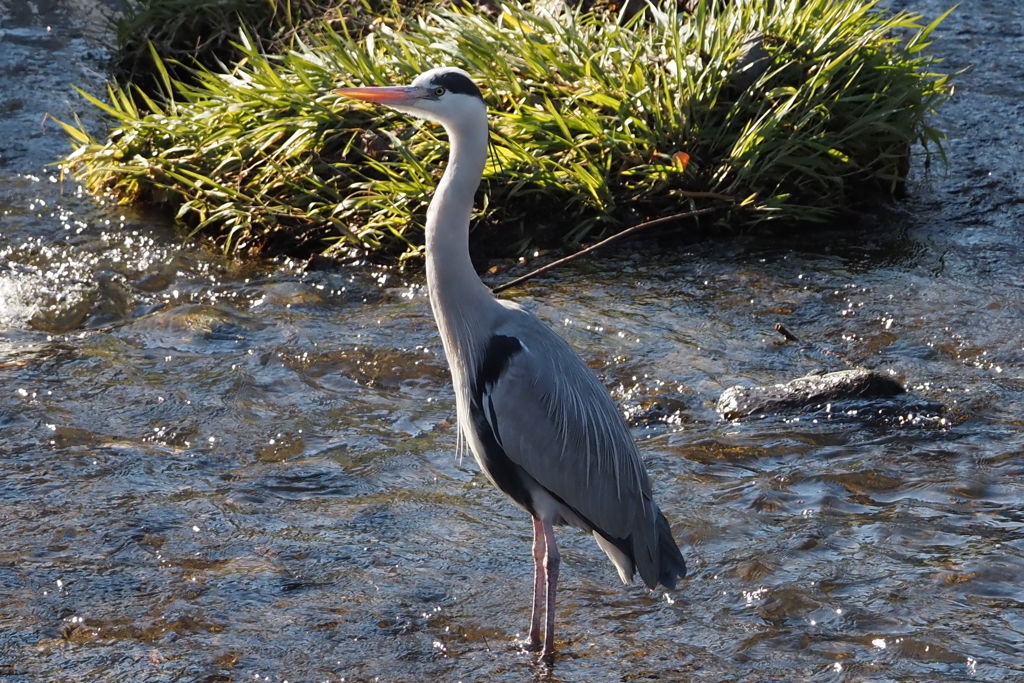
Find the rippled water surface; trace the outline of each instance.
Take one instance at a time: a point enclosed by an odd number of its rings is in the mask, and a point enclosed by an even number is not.
[[[1021,176],[1024,106],[1024,7],[993,0],[965,3],[948,19],[934,48],[953,70],[973,65],[939,124],[951,131],[949,172],[917,173],[910,198],[863,234],[699,245],[682,251],[641,244],[634,254],[593,260],[516,290],[513,294],[561,331],[597,370],[632,420],[662,505],[693,572],[672,595],[623,586],[591,538],[564,531],[557,664],[546,671],[514,645],[529,623],[530,525],[526,517],[484,481],[472,459],[456,457],[452,391],[425,294],[416,277],[370,272],[304,272],[298,265],[228,261],[183,240],[156,220],[91,201],[47,168],[68,146],[44,113],[68,115],[68,82],[96,85],[101,56],[90,40],[99,7],[83,1],[0,2],[0,677],[5,681],[733,681],[849,681],[1024,680],[1024,191]],[[724,423],[712,408],[722,389],[737,383],[771,383],[842,365],[835,357],[778,341],[776,321],[851,362],[893,372],[921,397],[948,406],[943,418],[917,413],[879,415],[875,408]],[[947,5],[934,0],[893,3],[937,16]]]

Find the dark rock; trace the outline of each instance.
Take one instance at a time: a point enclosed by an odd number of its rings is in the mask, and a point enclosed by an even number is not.
[[[762,413],[789,412],[805,408],[817,407],[821,404],[858,399],[890,398],[905,393],[905,388],[893,378],[861,367],[848,370],[802,377],[783,384],[750,387],[734,386],[723,392],[716,405],[716,409],[725,419],[735,419]]]

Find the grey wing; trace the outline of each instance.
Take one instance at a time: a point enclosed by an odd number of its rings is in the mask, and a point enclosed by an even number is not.
[[[481,389],[480,400],[483,414],[506,456],[574,513],[587,526],[628,556],[649,586],[658,584],[658,539],[657,520],[660,514],[653,502],[648,477],[627,426],[603,385],[563,339],[531,316],[510,329],[496,330],[501,339],[516,338],[520,348],[506,358],[503,370]],[[612,550],[603,542],[602,547],[615,560]],[[564,521],[580,524],[570,517]],[[623,572],[623,579],[633,571]]]

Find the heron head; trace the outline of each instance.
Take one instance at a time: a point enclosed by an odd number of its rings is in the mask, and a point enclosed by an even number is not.
[[[457,125],[469,117],[479,118],[482,112],[486,118],[486,108],[479,89],[464,70],[454,67],[440,67],[421,73],[409,86],[348,88],[336,90],[337,94],[369,102],[383,104],[401,112],[447,125]]]

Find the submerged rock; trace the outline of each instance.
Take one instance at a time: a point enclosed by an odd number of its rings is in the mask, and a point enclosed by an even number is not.
[[[222,305],[194,304],[184,304],[162,310],[134,321],[120,330],[118,334],[145,348],[170,348],[185,352],[193,352],[200,350],[207,352],[214,348],[228,349],[250,344],[254,335],[267,326],[259,318],[244,314]]]
[[[716,411],[726,419],[735,419],[763,413],[788,412],[805,408],[814,408],[822,404],[859,399],[891,398],[905,393],[906,389],[896,379],[862,367],[829,373],[802,377],[783,384],[750,387],[734,386],[723,392],[716,405]]]

